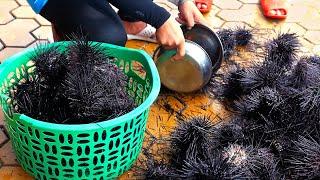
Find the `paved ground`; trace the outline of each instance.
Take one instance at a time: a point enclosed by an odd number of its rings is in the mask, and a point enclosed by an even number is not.
[[[272,36],[276,33],[268,33],[274,30],[277,32],[280,31],[284,32],[288,31],[295,32],[301,36],[300,41],[304,46],[303,53],[309,53],[320,54],[320,0],[291,0],[290,5],[288,18],[284,21],[268,21],[262,15],[259,8],[258,0],[215,0],[213,10],[205,16],[214,24],[214,29],[240,26],[245,25],[252,28],[263,30],[268,30],[262,36],[267,37]],[[26,48],[34,46],[39,41],[43,42],[52,41],[52,35],[50,23],[38,15],[34,14],[30,7],[27,5],[26,0],[0,0],[0,61]],[[19,179],[24,180],[32,178],[25,173],[19,166],[12,151],[11,144],[3,125],[3,117],[0,116],[0,180],[15,179]],[[185,97],[190,105],[189,112],[195,112],[195,109],[202,109],[203,103],[207,103],[207,99],[199,95],[200,96]],[[129,42],[127,46],[131,47],[143,49],[150,53],[154,50],[155,45],[147,43],[137,42]],[[169,115],[154,107],[151,110],[148,128],[152,129],[155,125],[153,120],[157,118],[159,113],[164,118]],[[201,112],[201,110],[197,110],[198,113],[212,113],[221,114],[223,108],[216,103],[210,105],[206,112]],[[170,4],[161,1],[160,4],[176,15],[177,13],[177,8]]]

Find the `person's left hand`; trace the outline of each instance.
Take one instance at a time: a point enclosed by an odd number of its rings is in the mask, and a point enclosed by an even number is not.
[[[204,25],[208,25],[208,23],[205,19],[201,12],[200,12],[196,6],[193,1],[187,1],[179,5],[179,17],[176,18],[177,21],[182,24],[186,24],[189,28],[193,27],[195,23],[203,24]]]

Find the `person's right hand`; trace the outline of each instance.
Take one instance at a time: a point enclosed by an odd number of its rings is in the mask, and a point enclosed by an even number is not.
[[[173,58],[175,60],[179,60],[183,58],[185,54],[185,41],[184,36],[179,24],[171,17],[161,26],[161,27],[156,30],[156,37],[158,41],[164,48],[169,49],[177,49],[177,53],[176,54]]]

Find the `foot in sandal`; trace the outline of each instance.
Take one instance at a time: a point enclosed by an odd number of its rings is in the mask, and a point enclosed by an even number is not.
[[[209,12],[211,9],[212,4],[212,0],[195,0],[195,3],[197,7],[200,11],[200,12],[205,13]]]
[[[275,19],[284,19],[287,17],[287,13],[288,9],[287,0],[260,0],[261,7],[264,15],[265,17]]]
[[[145,23],[141,21],[135,22],[131,22],[123,21],[123,24],[126,31],[128,40],[133,40],[133,39],[137,40],[141,40],[155,43],[157,42],[155,34],[156,30],[155,28],[150,25]]]

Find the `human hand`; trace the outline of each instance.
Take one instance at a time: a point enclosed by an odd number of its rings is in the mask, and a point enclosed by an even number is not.
[[[207,25],[208,23],[205,19],[201,12],[200,12],[196,6],[193,1],[186,1],[178,6],[180,12],[178,15],[180,16],[176,18],[177,21],[182,24],[186,24],[189,28],[193,27],[196,23],[200,24]]]
[[[161,27],[156,30],[156,37],[159,43],[166,49],[177,49],[177,53],[176,54],[173,58],[175,60],[179,60],[183,58],[185,54],[185,41],[183,33],[178,23],[171,17],[161,26]]]

